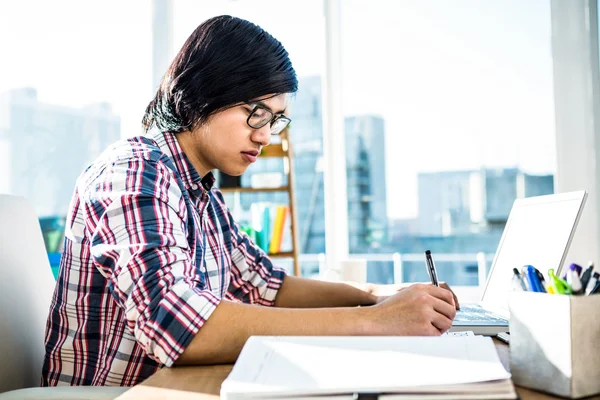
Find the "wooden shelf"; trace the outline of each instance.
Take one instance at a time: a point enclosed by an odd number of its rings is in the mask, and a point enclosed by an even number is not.
[[[253,188],[249,187],[231,188],[218,188],[223,193],[233,193],[238,192],[245,193],[249,193],[272,192],[286,192],[289,190],[289,186],[281,186],[283,187],[265,188]]]
[[[294,258],[294,252],[290,251],[288,252],[283,252],[271,254],[268,254],[269,257],[276,258]]]
[[[288,155],[287,149],[284,149],[284,145],[282,143],[278,144],[272,144],[263,148],[261,152],[260,157],[287,157]]]

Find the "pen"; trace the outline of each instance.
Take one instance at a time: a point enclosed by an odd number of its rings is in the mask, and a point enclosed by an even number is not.
[[[530,291],[535,292],[545,292],[545,291],[537,275],[533,266],[529,265],[528,265],[526,266],[525,267],[525,276],[527,280]]]
[[[522,277],[517,268],[513,268],[513,273],[512,284],[513,290],[518,291],[527,291],[527,288],[524,282]]]
[[[545,280],[544,275],[536,268],[534,268],[535,273],[539,281],[541,286],[542,292],[547,292],[548,290],[548,285]]]
[[[571,263],[568,270],[563,274],[562,279],[567,279],[568,272],[569,270],[573,270],[577,273],[578,277],[580,276],[582,271],[582,267],[575,263]]]
[[[427,271],[430,277],[431,281],[431,283],[435,286],[439,286],[435,264],[431,255],[430,249],[425,252],[425,254]]]
[[[571,286],[572,294],[576,295],[584,293],[580,279],[576,269],[574,268],[572,263],[567,273],[567,283]]]
[[[590,262],[586,270],[582,274],[580,279],[583,291],[585,292],[587,288],[588,283],[593,274],[594,264]]]
[[[529,282],[527,278],[527,272],[526,274],[527,265],[525,265],[521,268],[520,273],[521,271],[521,277],[525,287],[525,291],[535,291],[529,286]]]
[[[570,294],[570,288],[566,281],[562,280],[557,275],[556,277],[554,269],[549,269],[548,274],[553,290],[556,294]]]
[[[595,286],[594,284],[594,288],[589,292],[589,295],[593,295],[599,293],[600,293],[600,280],[597,280]]]
[[[594,272],[588,283],[586,290],[586,294],[589,295],[594,288],[596,284],[599,280],[600,279],[600,275],[598,272]]]

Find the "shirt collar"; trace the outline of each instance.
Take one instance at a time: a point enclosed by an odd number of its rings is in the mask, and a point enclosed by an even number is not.
[[[155,141],[158,145],[162,152],[166,153],[173,161],[180,175],[187,190],[194,191],[199,190],[202,186],[206,191],[210,191],[215,181],[214,175],[210,171],[202,178],[193,166],[181,148],[174,134],[169,132],[161,132],[158,128],[153,128],[148,132],[147,136]]]

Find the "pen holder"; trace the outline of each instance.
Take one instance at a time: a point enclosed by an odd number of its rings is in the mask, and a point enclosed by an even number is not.
[[[544,293],[522,292],[511,292],[509,296],[510,322],[510,366],[513,382],[517,385],[534,389],[569,398],[579,398],[600,393],[600,295],[582,296],[553,295]]]

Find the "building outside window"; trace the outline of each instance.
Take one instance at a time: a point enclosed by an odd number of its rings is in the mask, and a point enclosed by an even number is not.
[[[65,217],[78,174],[111,143],[123,137],[139,134],[141,130],[141,118],[151,95],[151,3],[141,0],[122,2],[113,0],[84,2],[65,0],[48,2],[27,0],[2,4],[0,15],[0,49],[4,60],[0,80],[0,192],[23,196],[33,203],[39,216],[51,263],[56,270],[61,252]]]
[[[482,263],[488,270],[514,198],[553,193],[556,163],[549,0],[488,2],[461,0],[450,4],[443,0],[364,1],[344,0],[341,4],[342,83],[347,190],[349,257],[368,259],[368,282],[427,281],[422,254],[428,248],[435,254],[441,278],[453,285],[479,285]],[[28,1],[14,3],[3,14],[0,44],[4,55],[19,57],[0,78],[0,192],[24,195],[35,204],[43,227],[49,252],[60,251],[62,224],[78,173],[112,141],[139,133],[142,114],[155,89],[152,85],[152,3],[143,1],[89,3],[64,0],[51,3]],[[323,162],[323,72],[325,68],[324,1],[286,2],[272,0],[206,2],[171,0],[171,58],[199,23],[215,15],[230,14],[255,22],[279,39],[288,51],[299,77],[299,90],[290,104],[290,132],[295,155],[295,189],[302,274],[313,277],[321,275],[326,252]],[[243,223],[253,202],[286,203],[285,193],[226,195],[235,216]],[[253,165],[241,179],[247,187],[262,174],[284,172],[279,160],[264,160]],[[28,18],[37,29],[29,29],[20,22]],[[291,270],[291,261],[277,261]]]
[[[341,34],[343,85],[343,107],[346,129],[346,159],[348,163],[348,208],[350,252],[356,257],[369,259],[368,280],[372,282],[428,281],[422,253],[429,248],[436,255],[440,278],[453,285],[479,285],[479,263],[484,262],[488,271],[513,202],[517,198],[553,193],[556,167],[552,69],[550,2],[546,0],[487,2],[465,0],[449,3],[442,0],[422,1],[372,1],[367,8],[362,0],[341,1]]]

